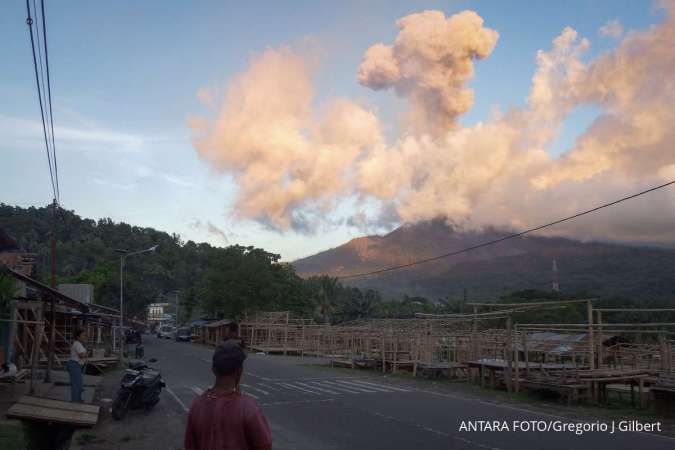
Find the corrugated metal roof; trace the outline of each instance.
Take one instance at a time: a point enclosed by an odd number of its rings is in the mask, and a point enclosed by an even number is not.
[[[231,319],[222,319],[217,321],[208,323],[209,324],[203,325],[206,327],[215,327],[227,325],[233,322]]]

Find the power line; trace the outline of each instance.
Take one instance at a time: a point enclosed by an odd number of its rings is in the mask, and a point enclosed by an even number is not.
[[[29,0],[26,0],[27,14],[28,16],[26,22],[28,26],[31,44],[35,76],[41,115],[42,125],[48,161],[50,176],[54,198],[57,198],[56,192],[57,194],[52,165],[49,142],[47,136],[47,127],[45,123],[45,114],[43,106],[43,98],[40,86],[40,78],[38,72],[38,65],[35,50],[35,45],[32,26],[33,22],[31,15]]]
[[[47,36],[46,31],[46,24],[44,6],[44,0],[41,0],[42,25],[43,29],[43,38],[45,54],[45,64],[47,76],[47,87],[49,110],[50,123],[51,129],[52,149],[54,169],[54,173],[56,182],[56,193],[57,199],[60,203],[60,190],[58,172],[58,166],[56,154],[56,150],[54,136],[53,114],[52,109],[51,88],[50,77]]]
[[[371,275],[377,275],[383,273],[410,267],[417,265],[442,259],[499,243],[511,239],[518,237],[580,217],[614,205],[652,192],[666,187],[675,184],[675,180],[668,182],[637,193],[593,208],[555,221],[496,239],[472,246],[448,253],[400,265],[388,267],[371,271],[336,277],[342,279],[358,278]]]

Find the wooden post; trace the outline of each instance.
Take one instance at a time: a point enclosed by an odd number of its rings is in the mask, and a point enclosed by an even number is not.
[[[519,379],[520,371],[519,362],[518,339],[517,341],[518,331],[518,326],[519,325],[515,324],[514,340],[513,341],[515,344],[514,352],[515,372],[515,392],[518,393],[519,391]]]
[[[55,329],[56,325],[55,304],[55,300],[52,295],[50,303],[51,324],[50,322],[50,334],[47,359],[47,367],[45,375],[45,382],[51,382],[51,372],[53,365],[54,354],[55,348]],[[54,283],[54,280],[51,282]]]
[[[285,327],[284,336],[284,345],[283,354],[287,356],[287,346],[288,338],[289,318],[289,313],[287,310],[286,315]]]
[[[36,325],[36,329],[34,337],[33,346],[31,357],[31,367],[30,384],[29,393],[34,395],[35,391],[34,385],[37,373],[37,365],[39,357],[41,343],[44,325],[42,324]]]
[[[510,313],[507,317],[507,330],[505,346],[506,347],[505,358],[506,361],[505,380],[508,393],[512,391],[512,359],[513,355],[512,348],[513,348],[512,341],[512,317]]]
[[[589,366],[590,370],[594,370],[596,366],[595,363],[595,348],[593,322],[593,310],[591,301],[587,301],[587,310],[588,330],[588,334]],[[592,389],[593,403],[596,404],[598,403],[598,391],[599,385],[597,381],[592,381]]]
[[[593,310],[591,301],[588,301],[587,304],[588,327],[589,351],[589,366],[591,370],[595,369],[595,356],[594,341],[593,318]]]
[[[414,351],[412,354],[414,359],[413,362],[413,377],[416,377],[417,373],[417,365],[420,353],[420,351],[419,344],[420,344],[417,336],[415,336],[413,342],[414,347]]]
[[[659,334],[659,352],[661,355],[661,370],[668,370],[668,354],[666,351],[667,348],[666,343],[666,339],[665,335],[661,334]]]
[[[597,311],[598,333],[597,354],[598,364],[598,368],[602,368],[603,364],[603,343],[602,320],[602,311]]]
[[[301,333],[301,340],[300,357],[302,358],[304,357],[305,341],[305,326],[303,322]]]
[[[530,378],[529,357],[528,340],[527,336],[527,332],[523,332],[522,341],[523,339],[523,349],[525,365],[525,370],[526,378]]]
[[[392,337],[394,340],[394,353],[393,360],[392,373],[396,373],[397,372],[398,342],[398,337],[397,335],[394,339],[394,334],[392,331]]]
[[[477,349],[478,343],[476,342],[477,336],[477,321],[475,317],[478,311],[478,307],[474,304],[473,309],[474,318],[472,319],[472,323],[471,346],[470,348],[471,352],[471,359],[474,360],[480,359],[477,354]]]
[[[386,365],[385,346],[385,341],[384,332],[383,332],[381,340],[382,363],[382,372],[385,373],[386,371]]]

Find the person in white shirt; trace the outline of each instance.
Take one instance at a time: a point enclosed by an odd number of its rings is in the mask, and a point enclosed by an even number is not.
[[[15,364],[10,362],[8,363],[3,363],[0,367],[0,378],[4,378],[7,377],[7,378],[16,376],[18,372],[18,370]]]
[[[71,346],[70,357],[66,364],[67,369],[70,377],[71,393],[71,402],[82,402],[83,381],[82,370],[87,353],[86,349],[83,344],[86,340],[86,333],[82,330],[76,330],[73,334],[74,340]]]

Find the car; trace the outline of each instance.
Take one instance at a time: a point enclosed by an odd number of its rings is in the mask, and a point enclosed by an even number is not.
[[[168,325],[164,325],[159,328],[159,329],[157,333],[157,337],[160,338],[164,338],[171,339],[174,337],[175,333],[175,328],[172,326]]]
[[[175,339],[177,342],[180,341],[190,342],[191,340],[191,329],[188,327],[177,328],[175,335]]]

